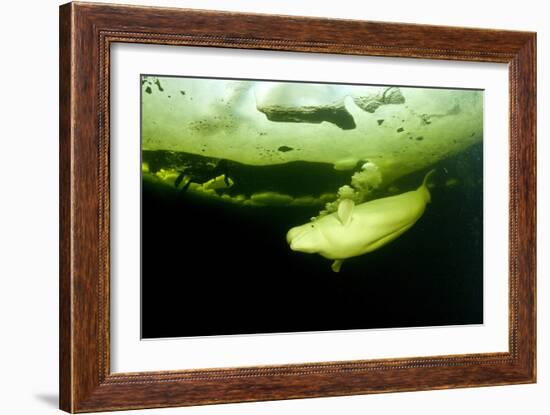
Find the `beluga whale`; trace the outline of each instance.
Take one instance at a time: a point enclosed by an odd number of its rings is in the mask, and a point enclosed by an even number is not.
[[[427,185],[428,179],[435,170],[431,170],[425,176],[421,185],[415,190],[392,196],[365,202],[357,205],[350,199],[343,199],[340,203],[336,212],[323,216],[303,225],[291,228],[287,233],[286,238],[290,248],[294,251],[314,254],[318,254],[333,261],[331,268],[335,272],[339,272],[344,260],[374,251],[393,241],[413,226],[423,214],[431,198]]]

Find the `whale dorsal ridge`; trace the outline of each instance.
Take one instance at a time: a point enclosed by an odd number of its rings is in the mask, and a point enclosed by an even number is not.
[[[352,199],[343,199],[340,203],[338,207],[338,213],[337,211],[338,218],[343,226],[345,226],[350,223],[352,216],[355,204]]]

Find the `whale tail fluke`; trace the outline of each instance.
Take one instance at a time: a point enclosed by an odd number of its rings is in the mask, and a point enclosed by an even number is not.
[[[432,169],[426,174],[423,180],[422,186],[427,187],[427,182],[428,180],[436,170],[437,169]]]
[[[419,188],[418,190],[423,190],[421,191],[425,194],[426,202],[429,203],[431,202],[431,196],[428,188],[427,185],[429,179],[436,170],[437,169],[432,169],[425,175],[422,184]]]

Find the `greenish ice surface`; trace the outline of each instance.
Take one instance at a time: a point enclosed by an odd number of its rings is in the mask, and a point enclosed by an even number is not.
[[[351,198],[358,204],[375,196],[375,190],[389,189],[397,179],[415,172],[424,170],[481,142],[483,135],[483,91],[408,87],[329,84],[142,76],[142,141],[144,177],[173,186],[175,182],[189,191],[235,203],[252,204],[288,204],[326,206],[319,213],[334,212],[341,198]],[[248,175],[258,175],[273,183],[241,194],[237,191],[240,185],[231,175],[231,171],[243,173],[248,169]],[[302,194],[292,194],[282,181],[303,181]],[[202,185],[223,173],[229,176],[223,183]],[[221,159],[231,167],[215,168]],[[235,186],[231,192],[219,192],[224,183],[226,188]],[[349,176],[346,184],[342,185],[342,173]],[[322,183],[315,183],[315,174]],[[270,167],[273,174],[265,176]]]

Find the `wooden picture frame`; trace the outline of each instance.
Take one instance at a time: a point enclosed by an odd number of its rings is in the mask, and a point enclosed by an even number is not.
[[[524,32],[358,21],[98,4],[70,3],[60,7],[60,408],[70,413],[328,396],[529,383],[536,381],[535,261],[536,249],[536,33]],[[109,130],[109,94],[110,46],[116,42],[150,44],[206,46],[226,48],[270,50],[505,63],[509,65],[510,143],[509,234],[509,352],[411,358],[334,362],[309,362],[288,365],[135,373],[111,373],[110,364]]]

